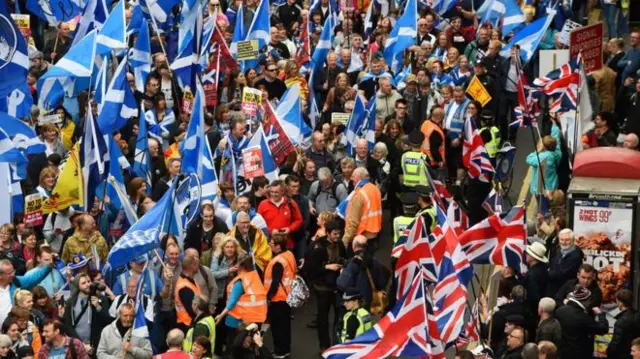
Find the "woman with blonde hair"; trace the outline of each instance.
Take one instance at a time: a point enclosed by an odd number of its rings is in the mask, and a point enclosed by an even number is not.
[[[293,60],[288,60],[284,68],[284,81],[287,88],[291,88],[295,84],[299,84],[300,88],[300,98],[308,101],[310,92],[307,81],[301,74],[298,67],[297,63]]]
[[[338,74],[336,78],[335,87],[331,88],[329,91],[322,111],[331,113],[334,112],[345,112],[344,107],[345,103],[350,100],[355,100],[357,92],[351,85],[347,74],[343,72]]]
[[[60,138],[59,134],[59,130],[56,125],[51,123],[47,123],[40,127],[40,133],[42,137],[44,143],[46,147],[45,154],[48,156],[52,154],[57,154],[64,158],[67,151],[64,146]]]
[[[328,211],[323,211],[319,213],[317,221],[318,228],[315,234],[311,238],[312,242],[319,238],[327,235],[326,230],[326,224],[334,220],[336,217],[335,213]]]
[[[23,308],[29,312],[29,320],[39,328],[43,325],[46,318],[43,313],[39,310],[34,308],[34,296],[32,292],[28,290],[22,289],[18,289],[14,294],[14,303],[15,307]]]
[[[44,198],[48,198],[50,196],[53,189],[56,183],[57,179],[58,173],[56,169],[52,167],[44,167],[41,171],[39,175],[39,185],[36,189],[36,192],[41,194]]]

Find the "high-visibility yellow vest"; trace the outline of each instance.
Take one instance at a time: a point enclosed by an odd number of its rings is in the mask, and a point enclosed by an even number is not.
[[[394,236],[393,241],[394,245],[397,243],[398,239],[402,234],[415,219],[417,217],[399,216],[393,219]]]
[[[403,154],[401,160],[403,175],[403,185],[407,187],[414,187],[417,185],[429,185],[428,178],[426,172],[426,162],[428,158],[424,153],[410,151]]]
[[[436,217],[437,215],[436,210],[434,206],[429,207],[419,211],[416,216],[422,216],[420,215],[426,214],[430,216],[431,220],[430,232],[431,230],[432,232],[436,225]]]
[[[356,332],[356,337],[360,335],[371,328],[372,326],[371,318],[369,312],[363,308],[359,308],[355,311],[349,311],[344,315],[343,320],[343,328],[341,336],[341,342],[343,343],[347,341],[347,324],[350,317],[355,315],[359,322],[359,326]]]
[[[489,129],[491,137],[491,141],[485,143],[485,147],[487,151],[487,153],[491,159],[495,158],[498,151],[501,140],[501,135],[500,130],[495,126],[488,128],[482,128],[481,132]]]
[[[207,326],[209,333],[209,338],[211,345],[211,350],[214,351],[215,342],[216,328],[216,324],[213,317],[210,315],[202,319],[196,324],[203,324]],[[193,333],[195,326],[189,329],[185,338],[183,342],[183,350],[188,353],[190,352],[192,347],[194,338],[193,337]]]

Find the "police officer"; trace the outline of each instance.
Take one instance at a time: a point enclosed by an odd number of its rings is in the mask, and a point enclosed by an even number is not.
[[[417,129],[408,134],[408,144],[411,149],[403,154],[401,158],[401,162],[402,174],[400,180],[403,186],[405,192],[412,191],[418,185],[429,185],[429,181],[426,173],[427,167],[428,156],[421,152],[421,147],[424,140],[424,135]]]
[[[400,216],[395,217],[393,221],[394,236],[393,240],[394,248],[397,243],[399,238],[411,224],[415,220],[416,216],[418,199],[418,194],[415,192],[407,192],[402,195],[401,200],[404,214]],[[400,252],[392,252],[391,261],[392,268],[395,268],[398,259],[400,255]],[[393,276],[390,291],[390,293],[396,293],[397,287],[397,281],[396,276]],[[396,301],[396,295],[390,295],[389,298],[388,309],[394,308]]]
[[[366,309],[360,307],[362,296],[358,290],[354,288],[355,289],[349,289],[343,294],[344,305],[347,311],[343,318],[343,326],[340,339],[342,343],[351,340],[369,330],[372,326],[372,322],[370,314]]]
[[[216,325],[214,318],[209,312],[208,298],[201,296],[199,296],[193,300],[192,308],[196,314],[191,326],[187,332],[186,336],[183,342],[183,349],[186,353],[191,351],[195,337],[204,336],[209,339],[212,351],[215,349]]]
[[[420,185],[415,188],[418,195],[418,202],[417,200],[418,209],[416,217],[419,216],[423,216],[425,221],[425,225],[432,231],[436,224],[436,209],[433,203],[432,197],[433,191],[431,187],[423,185]]]
[[[501,142],[502,136],[499,128],[495,126],[494,115],[492,111],[488,109],[483,109],[480,115],[480,128],[479,132],[482,139],[484,143],[491,162],[495,169],[496,163],[496,156],[498,152]]]

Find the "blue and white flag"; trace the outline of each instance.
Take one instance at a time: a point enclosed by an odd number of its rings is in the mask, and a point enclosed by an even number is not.
[[[311,60],[312,62],[312,69],[317,70],[323,68],[327,57],[332,48],[332,44],[333,32],[335,24],[332,17],[329,15],[325,21],[323,29],[318,42],[313,52]]]
[[[29,161],[22,151],[15,145],[8,134],[4,130],[0,129],[0,162],[6,162],[10,164],[11,169],[15,170],[18,178],[22,179],[26,178],[26,168]]]
[[[455,7],[458,2],[457,0],[434,0],[433,3],[432,9],[437,12],[441,16],[450,10],[454,7]]]
[[[98,107],[98,111],[101,111],[102,107],[103,100],[106,96],[107,91],[109,86],[110,64],[111,63],[110,56],[105,56],[102,62],[102,64],[97,74],[96,78],[96,82],[94,90],[94,100]]]
[[[70,48],[63,58],[58,61],[55,65],[50,67],[38,80],[38,92],[42,93],[41,88],[45,80],[51,78],[66,78],[70,77],[81,78],[89,78],[93,73],[96,46],[97,30],[94,30],[89,33],[79,42]]]
[[[129,51],[129,64],[133,70],[135,81],[135,86],[137,91],[144,93],[146,81],[151,70],[151,52],[148,22],[143,18],[139,29],[139,33],[133,48]]]
[[[171,12],[172,8],[180,3],[180,0],[140,0],[139,3],[143,12],[153,17],[152,21],[154,19],[161,23],[165,23],[168,19]]]
[[[38,101],[38,106],[42,111],[47,112],[51,111],[64,101],[63,100],[65,95],[65,91],[62,78],[49,78],[37,83]]]
[[[409,64],[404,70],[396,74],[394,80],[396,84],[396,86],[399,91],[405,88],[406,86],[406,82],[408,77],[412,72],[411,64]]]
[[[202,160],[203,170],[201,177],[201,190],[202,194],[201,199],[203,201],[207,200],[210,201],[215,202],[217,196],[217,192],[219,184],[218,178],[216,173],[213,156],[209,141],[205,140],[205,146]]]
[[[140,338],[149,338],[149,332],[145,316],[144,297],[144,293],[145,279],[149,276],[145,275],[141,275],[138,280],[135,297],[135,314],[133,322],[131,335]],[[147,263],[144,268],[143,272],[148,269],[146,266],[149,264]],[[149,274],[155,276],[155,272],[152,272]]]
[[[243,5],[238,10],[236,18],[240,20],[235,22],[234,30],[232,40],[229,49],[230,53],[235,59],[237,56],[237,43],[240,41],[244,41],[246,37],[244,26],[244,22],[242,21],[243,17]]]
[[[264,131],[262,126],[260,126],[259,130],[254,134],[246,148],[248,149],[255,148],[259,148],[262,154],[262,164],[264,171],[264,175],[270,182],[276,180],[279,174],[279,170],[278,166],[275,162],[265,137]]]
[[[364,31],[364,41],[366,45],[367,43],[368,45],[370,36],[375,26],[374,22],[374,17],[373,13],[374,5],[378,2],[375,0],[371,0],[370,3],[366,13],[363,21]]]
[[[107,263],[111,268],[116,269],[125,266],[132,260],[156,248],[160,248],[160,235],[165,214],[172,206],[177,181],[173,181],[170,188],[158,202],[151,209],[129,228],[129,229],[114,245],[111,249],[107,258]]]
[[[481,20],[481,24],[490,23],[495,27],[502,26],[502,35],[506,37],[507,35],[516,30],[524,24],[525,18],[519,5],[513,0],[491,0]]]
[[[181,145],[181,171],[184,173],[193,173],[199,175],[203,174],[203,155],[206,139],[204,132],[204,108],[205,104],[204,91],[198,80],[196,80],[196,87],[193,111],[188,126],[186,136]]]
[[[247,31],[246,38],[247,41],[252,40],[258,40],[258,47],[259,51],[264,50],[269,43],[271,37],[270,28],[271,30],[270,15],[270,0],[261,0],[254,16],[252,22]],[[244,69],[253,68],[258,68],[258,60],[256,59],[244,61]]]
[[[355,154],[356,144],[358,139],[367,139],[369,149],[371,150],[375,144],[375,117],[376,95],[371,99],[367,108],[365,105],[362,96],[358,95],[355,101],[354,108],[345,129],[346,151],[349,156],[354,156]]]
[[[134,161],[132,171],[134,176],[143,178],[145,180],[147,187],[147,192],[150,193],[152,181],[151,174],[152,169],[150,159],[150,154],[148,146],[148,133],[147,124],[142,106],[141,107],[139,113],[138,132],[134,155]]]
[[[300,88],[299,84],[295,84],[289,88],[282,97],[275,111],[275,114],[283,129],[291,140],[294,146],[304,142],[305,142],[305,139],[309,139],[312,133],[312,128],[303,120],[302,111],[300,100]]]
[[[29,11],[45,21],[47,21],[50,26],[56,27],[58,22],[65,22],[73,19],[82,11],[85,6],[84,1],[78,0],[26,0],[26,6]]]
[[[126,32],[126,24],[125,15],[124,0],[120,0],[110,13],[99,32],[97,39],[97,46],[96,53],[103,56],[113,50],[122,50],[128,48]]]
[[[392,72],[396,73],[400,72],[403,66],[403,53],[406,49],[415,44],[417,33],[417,0],[407,0],[403,15],[399,18],[386,41],[383,55],[386,62],[389,66]]]
[[[201,194],[201,190],[199,178],[196,174],[188,174],[184,179],[179,181],[179,177],[177,177],[171,182],[178,182],[175,189],[171,207],[167,209],[164,215],[164,220],[162,224],[162,232],[165,233],[175,235],[178,240],[180,247],[183,248],[183,243],[186,230],[191,222],[198,216],[200,210]]]
[[[109,171],[109,166],[110,158],[108,148],[104,138],[93,117],[91,109],[88,108],[79,156],[82,167],[84,202],[84,207],[87,212],[92,209],[95,195],[97,187],[107,179]]]
[[[37,154],[45,151],[46,147],[39,137],[36,133],[35,130],[24,122],[16,118],[5,113],[0,112],[0,127],[11,139],[14,144],[19,148],[23,150],[28,154]]]
[[[34,101],[28,86],[25,82],[22,86],[12,91],[4,100],[0,100],[0,112],[4,112],[16,118],[30,118],[31,105],[33,105]]]
[[[132,14],[129,20],[127,27],[127,35],[129,36],[133,34],[138,33],[142,24],[143,20],[145,20],[143,12],[140,4],[135,4],[132,9]]]
[[[500,52],[500,55],[506,58],[510,56],[511,48],[515,45],[519,45],[521,50],[521,57],[524,62],[528,62],[531,60],[555,15],[556,11],[552,9],[547,9],[548,13],[530,24],[518,32],[511,40]]]
[[[105,0],[89,0],[84,9],[81,18],[77,25],[72,44],[74,45],[86,36],[86,34],[95,29],[100,30],[106,19],[109,13]]]
[[[10,95],[14,90],[19,88],[25,84],[28,71],[30,65],[28,56],[27,47],[25,40],[11,16],[9,11],[6,6],[6,2],[2,1],[0,5],[0,99]]]
[[[202,38],[203,20],[201,6],[198,1],[188,0],[183,0],[182,15],[182,22],[179,29],[178,50],[178,55],[170,66],[173,71],[179,85],[183,89],[188,88],[195,93],[195,81],[199,56],[200,46]]]
[[[109,197],[114,208],[118,210],[122,210],[130,226],[138,220],[135,210],[132,205],[124,184],[124,179],[122,171],[122,159],[128,163],[115,140],[111,136],[110,151],[110,156],[111,160],[109,166],[109,174],[106,186],[107,194]]]
[[[98,125],[102,134],[109,134],[120,129],[127,123],[130,118],[138,116],[138,110],[136,100],[126,77],[126,70],[127,60],[126,56],[120,63],[110,83],[103,101],[101,110],[98,117]]]

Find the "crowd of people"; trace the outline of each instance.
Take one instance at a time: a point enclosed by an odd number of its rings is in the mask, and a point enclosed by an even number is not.
[[[242,160],[242,150],[255,131],[255,120],[241,109],[244,88],[256,88],[274,109],[288,89],[299,85],[302,117],[313,132],[279,163],[279,179],[258,176],[238,187],[235,179],[221,175],[217,201],[202,201],[198,215],[180,236],[168,234],[161,237],[158,249],[102,275],[110,250],[128,228],[123,213],[108,196],[95,193],[94,208],[58,208],[38,225],[26,224],[21,213],[0,227],[0,358],[247,358],[290,358],[294,339],[305,334],[291,331],[295,312],[289,299],[301,280],[308,285],[316,319],[306,325],[317,332],[317,346],[305,348],[305,357],[314,357],[333,345],[351,340],[371,328],[376,319],[396,303],[391,261],[387,251],[418,215],[433,229],[436,221],[434,179],[447,186],[474,225],[489,216],[482,205],[492,188],[492,183],[469,177],[463,161],[464,125],[471,120],[477,128],[493,166],[503,143],[516,144],[515,117],[520,50],[515,46],[507,58],[499,54],[511,36],[483,22],[477,13],[482,1],[460,0],[443,15],[420,1],[415,44],[406,50],[403,60],[411,72],[399,81],[382,56],[385,44],[404,8],[403,1],[341,1],[339,10],[333,0],[306,1],[288,0],[282,4],[271,3],[270,42],[260,53],[257,67],[220,73],[215,103],[204,106],[205,136],[216,157],[214,172]],[[542,136],[525,163],[534,169],[529,191],[539,205],[534,238],[526,250],[527,276],[510,267],[502,269],[497,304],[491,308],[487,297],[480,300],[480,340],[472,350],[458,348],[455,358],[592,358],[594,336],[609,333],[595,267],[583,263],[584,255],[567,224],[565,196],[570,180],[570,156],[561,129],[560,113],[553,113],[545,103],[539,120]],[[567,19],[586,25],[603,17],[607,25],[603,67],[588,76],[594,111],[594,128],[581,135],[582,148],[617,146],[640,150],[640,31],[628,28],[630,0],[562,1],[538,49],[566,49],[559,36]],[[125,75],[144,114],[110,135],[131,165],[135,160],[140,120],[149,126],[150,181],[124,172],[126,195],[139,218],[145,215],[182,178],[180,145],[184,140],[192,110],[181,105],[186,95],[169,66],[177,56],[180,10],[177,5],[160,31],[150,25],[153,63],[142,92],[137,90],[133,70]],[[59,122],[38,124],[47,110],[34,105],[24,121],[35,128],[47,151],[29,156],[28,175],[21,183],[23,193],[52,197],[61,171],[84,131],[86,111],[99,115],[92,91],[66,98],[52,110]],[[74,42],[72,28],[81,24],[61,22],[54,28],[32,13],[27,84],[34,102],[38,104],[38,79],[66,55]],[[614,295],[619,312],[606,353],[609,359],[640,359],[640,317],[636,316],[632,292],[624,288]],[[209,1],[205,9],[230,45],[238,21],[249,29],[259,4],[258,0]],[[335,113],[351,113],[359,95],[365,104],[375,96],[375,133],[347,145],[345,123],[331,117]],[[309,26],[310,52],[319,44],[325,20],[336,12],[337,23],[325,64],[309,76],[302,62],[304,26]],[[550,2],[514,0],[522,9],[527,24],[546,14]],[[476,77],[491,97],[484,105],[466,94],[467,85]],[[530,83],[538,75],[539,59],[537,55],[522,68]],[[141,335],[133,324],[141,305],[148,335]],[[139,4],[125,2],[127,22]],[[380,302],[379,291],[388,291],[389,303]],[[319,111],[317,118],[309,113],[313,103]],[[389,211],[391,220],[383,221],[383,211]],[[267,104],[257,111],[261,120]]]

